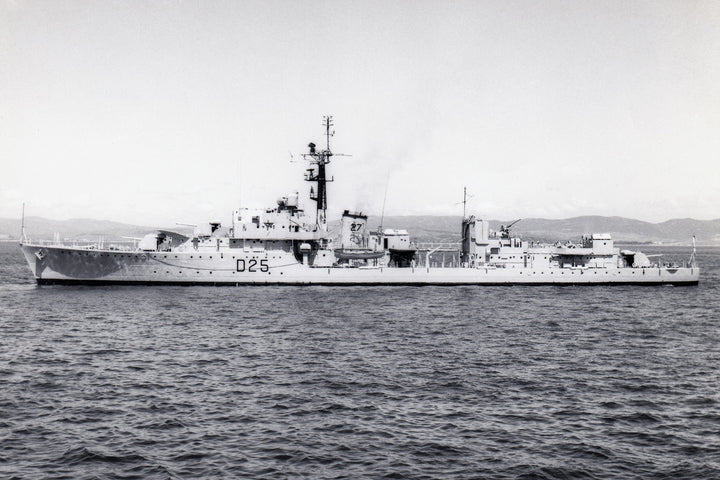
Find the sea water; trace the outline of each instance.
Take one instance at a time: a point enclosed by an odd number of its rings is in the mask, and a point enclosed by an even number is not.
[[[699,286],[369,287],[146,287],[36,286],[16,243],[0,243],[0,477],[15,479],[183,479],[208,478],[415,479],[720,478],[720,248],[700,248],[697,254],[702,270]],[[685,258],[689,249],[663,248]]]

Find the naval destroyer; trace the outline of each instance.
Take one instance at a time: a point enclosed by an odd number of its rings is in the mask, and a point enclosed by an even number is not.
[[[285,284],[296,285],[529,285],[552,284],[583,285],[612,284],[655,284],[696,285],[700,279],[694,248],[689,260],[682,265],[662,265],[641,252],[616,248],[610,235],[599,233],[584,235],[579,242],[549,245],[537,245],[512,235],[509,226],[493,232],[487,220],[462,214],[458,244],[415,244],[405,230],[379,228],[369,229],[366,215],[346,210],[342,215],[339,231],[334,233],[328,228],[327,213],[328,208],[327,183],[333,180],[327,174],[333,155],[330,149],[332,117],[324,117],[326,146],[322,149],[311,143],[303,157],[308,163],[304,180],[311,183],[309,194],[302,200],[297,192],[280,198],[272,208],[256,210],[241,208],[234,211],[230,225],[214,222],[196,227],[192,236],[165,230],[150,232],[132,247],[102,244],[67,245],[57,241],[30,241],[22,232],[21,249],[38,284],[247,285]]]

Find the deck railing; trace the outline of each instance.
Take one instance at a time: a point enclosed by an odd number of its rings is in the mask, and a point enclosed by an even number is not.
[[[80,249],[87,250],[106,250],[133,251],[137,249],[137,241],[132,240],[108,241],[101,239],[96,241],[86,240],[68,239],[62,240],[57,238],[51,240],[45,239],[33,239],[30,237],[26,237],[23,243],[27,244],[51,247],[59,247]]]

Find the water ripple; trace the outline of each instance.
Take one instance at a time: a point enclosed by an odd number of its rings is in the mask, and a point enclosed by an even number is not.
[[[720,249],[703,249],[700,256],[710,273],[697,288],[604,288],[515,287],[265,288],[36,287],[28,277],[18,251],[0,244],[0,382],[0,472],[4,478],[137,479],[231,478],[546,479],[664,478],[687,479],[720,478],[720,332],[716,326],[720,294]]]

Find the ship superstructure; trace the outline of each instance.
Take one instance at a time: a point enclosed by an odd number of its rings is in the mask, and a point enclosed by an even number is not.
[[[690,285],[698,283],[699,271],[693,255],[684,266],[658,265],[640,252],[618,249],[608,234],[585,235],[578,244],[535,245],[511,235],[511,224],[494,233],[486,220],[463,215],[458,245],[423,245],[412,242],[407,231],[381,228],[373,231],[368,228],[368,217],[360,212],[344,211],[338,233],[329,232],[327,216],[328,205],[327,170],[333,156],[330,146],[332,116],[324,119],[326,143],[324,150],[311,143],[303,157],[308,163],[304,179],[312,184],[305,203],[297,191],[279,198],[275,206],[265,209],[236,209],[228,226],[215,221],[197,227],[191,236],[161,229],[148,234],[132,249],[121,249],[99,245],[69,246],[56,242],[30,242],[23,236],[22,249],[37,283],[233,285],[262,284],[389,285],[534,284],[665,284]],[[308,213],[302,208],[303,204],[313,206]],[[442,255],[442,262],[434,261],[438,254]]]

